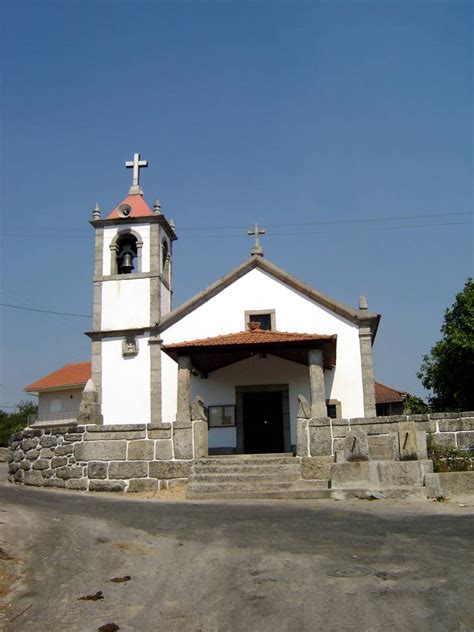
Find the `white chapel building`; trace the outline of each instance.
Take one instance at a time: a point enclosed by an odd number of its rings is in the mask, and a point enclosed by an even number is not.
[[[189,418],[193,401],[200,395],[208,413],[209,453],[291,452],[296,442],[296,423],[300,394],[310,403],[312,417],[375,417],[376,409],[372,348],[380,316],[369,311],[363,296],[358,308],[349,307],[317,291],[266,259],[259,241],[260,229],[254,229],[255,243],[249,258],[182,305],[173,307],[173,246],[178,236],[173,222],[163,215],[158,199],[151,208],[145,200],[139,182],[139,169],[147,165],[137,153],[128,165],[133,169],[133,182],[127,196],[104,218],[96,206],[91,223],[95,232],[95,260],[93,282],[93,323],[89,333],[92,349],[91,362],[68,365],[25,387],[27,392],[39,394],[39,419],[74,418],[85,382],[91,377],[98,393],[104,424],[149,424],[150,429]]]

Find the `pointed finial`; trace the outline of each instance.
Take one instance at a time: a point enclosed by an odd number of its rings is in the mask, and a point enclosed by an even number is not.
[[[368,308],[367,298],[363,295],[361,295],[359,299],[359,309],[362,310],[367,310]]]
[[[170,218],[169,223],[170,227],[174,230],[173,231],[177,228],[176,227],[174,220],[171,218]]]
[[[92,216],[94,220],[99,219],[100,219],[101,215],[101,211],[98,203],[96,203],[96,205],[93,211]]]
[[[248,231],[248,235],[255,235],[255,245],[251,250],[251,254],[261,256],[263,257],[264,253],[263,249],[260,243],[260,235],[264,235],[266,231],[258,226],[257,223],[252,231]]]
[[[156,198],[153,205],[153,213],[156,215],[161,215],[162,213],[160,199],[158,198]]]

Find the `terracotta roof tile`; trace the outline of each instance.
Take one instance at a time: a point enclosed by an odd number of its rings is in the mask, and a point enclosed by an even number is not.
[[[91,362],[83,362],[79,363],[69,364],[49,374],[25,387],[25,391],[32,392],[46,390],[51,390],[57,388],[62,388],[70,386],[83,386],[91,376]]]
[[[140,217],[153,216],[153,214],[147,203],[141,195],[136,194],[134,195],[129,195],[118,204],[110,213],[107,217],[107,219],[111,219],[122,218],[122,216],[119,212],[119,207],[123,204],[128,204],[132,209],[129,217]],[[126,218],[123,219],[126,221]]]
[[[382,384],[378,382],[375,382],[375,392],[376,404],[392,403],[405,401],[405,400],[408,395],[408,393],[397,390]]]
[[[271,343],[306,342],[337,339],[336,335],[325,335],[302,333],[283,332],[263,330],[254,330],[252,331],[245,331],[201,339],[199,339],[166,345],[166,349],[177,349],[191,347],[206,347],[215,346],[240,345]]]

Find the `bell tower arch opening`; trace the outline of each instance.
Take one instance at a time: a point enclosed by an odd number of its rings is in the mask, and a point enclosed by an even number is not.
[[[111,257],[111,264],[110,269],[112,275],[118,275],[129,274],[138,272],[142,272],[142,253],[143,241],[138,233],[130,229],[121,229],[115,236],[110,245]]]

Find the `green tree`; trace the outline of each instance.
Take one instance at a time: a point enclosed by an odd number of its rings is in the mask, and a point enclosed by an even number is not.
[[[449,411],[474,410],[474,282],[472,278],[468,278],[463,291],[457,294],[454,304],[446,310],[441,331],[443,338],[433,346],[429,355],[424,356],[422,365],[418,376],[424,387],[432,393],[428,400],[434,411]]]
[[[28,401],[21,401],[16,407],[13,413],[8,413],[0,409],[0,447],[6,447],[8,444],[8,440],[11,435],[12,434],[21,430],[28,425],[28,418],[29,416],[37,413],[37,406],[35,403]]]

